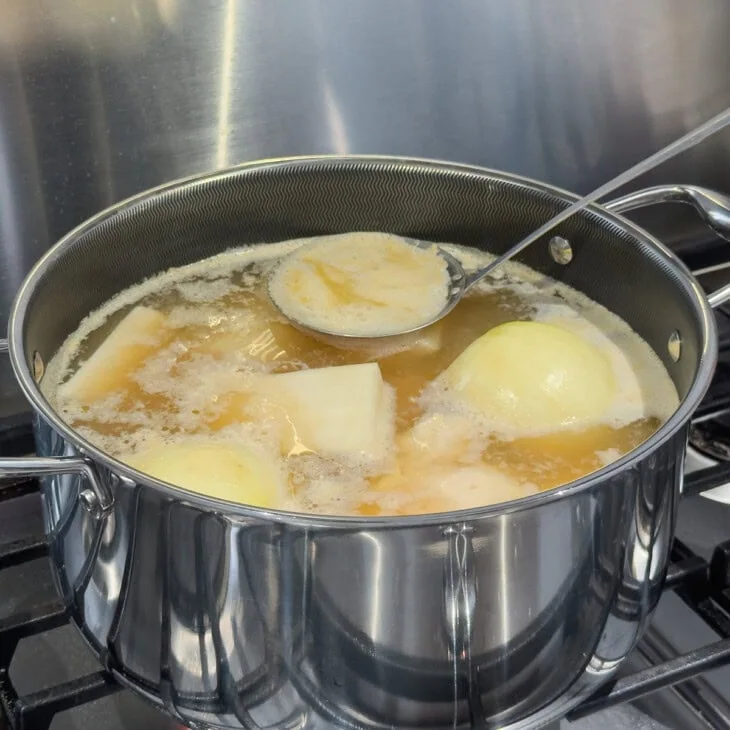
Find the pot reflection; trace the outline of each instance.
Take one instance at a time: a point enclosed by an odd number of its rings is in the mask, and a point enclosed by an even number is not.
[[[66,477],[47,477],[43,487],[57,577],[75,620],[104,663],[124,681],[184,722],[212,722],[244,728],[291,722],[306,727],[355,723],[367,727],[442,727],[483,723],[519,727],[520,719],[546,707],[549,712],[584,695],[631,651],[657,597],[666,562],[681,467],[681,433],[665,448],[597,489],[525,510],[452,524],[359,530],[323,529],[227,518],[132,484],[118,484],[114,512],[98,521],[78,507]],[[58,453],[69,449],[41,423],[38,440]]]

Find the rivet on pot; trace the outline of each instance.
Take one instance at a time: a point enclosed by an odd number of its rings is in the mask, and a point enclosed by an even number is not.
[[[549,251],[552,258],[555,262],[561,265],[567,265],[572,261],[573,255],[572,247],[567,239],[559,236],[554,236],[549,242]]]
[[[94,492],[90,489],[82,489],[79,494],[79,499],[83,507],[91,516],[95,518],[99,516],[101,512],[98,498]]]
[[[41,356],[36,350],[33,354],[32,362],[33,368],[33,375],[36,383],[40,383],[43,377],[45,371],[45,367]]]
[[[682,341],[680,333],[675,330],[669,336],[667,348],[670,356],[673,362],[678,362],[681,356]]]

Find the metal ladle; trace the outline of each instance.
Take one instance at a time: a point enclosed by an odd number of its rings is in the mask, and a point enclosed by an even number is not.
[[[272,296],[273,303],[297,328],[315,335],[345,340],[374,341],[387,340],[413,334],[435,323],[452,311],[466,293],[475,285],[504,263],[514,257],[565,220],[600,198],[667,160],[701,142],[730,123],[730,107],[701,125],[625,171],[566,208],[484,267],[467,273],[460,262],[453,256],[439,247],[438,252],[446,262],[449,279],[449,284],[444,307],[436,316],[415,327],[395,333],[371,336],[323,330],[296,319],[286,312]],[[414,239],[402,238],[408,244],[423,248],[432,248],[433,243]]]

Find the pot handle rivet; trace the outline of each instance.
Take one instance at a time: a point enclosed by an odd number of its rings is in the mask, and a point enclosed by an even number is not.
[[[551,258],[557,263],[561,265],[567,265],[573,260],[573,251],[571,245],[568,240],[560,236],[555,236],[550,239],[548,246]]]
[[[79,500],[86,511],[91,515],[95,517],[99,516],[100,512],[100,508],[99,501],[95,493],[90,489],[82,489],[79,494]]]
[[[45,366],[42,358],[40,354],[36,350],[33,354],[32,362],[33,366],[33,375],[36,383],[40,383],[42,379],[45,372]]]
[[[668,339],[667,349],[670,357],[675,363],[679,361],[681,356],[682,342],[681,336],[679,332],[675,330],[670,335]]]

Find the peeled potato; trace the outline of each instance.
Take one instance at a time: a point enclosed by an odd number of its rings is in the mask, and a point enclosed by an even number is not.
[[[522,484],[496,469],[486,465],[478,465],[433,472],[424,479],[423,489],[434,498],[439,494],[444,506],[440,509],[467,509],[517,499],[535,493],[536,489],[531,485]]]
[[[166,319],[164,315],[153,309],[142,306],[137,306],[129,312],[79,369],[59,390],[59,394],[66,398],[74,398],[87,403],[103,398],[113,392],[123,388],[128,384],[128,378],[159,345],[165,329]]]
[[[422,418],[398,439],[401,459],[412,460],[419,464],[429,463],[438,461],[457,462],[474,455],[475,446],[478,442],[473,425],[469,418],[458,414],[444,413],[436,413]]]
[[[371,485],[377,492],[397,494],[402,498],[394,511],[398,514],[421,514],[472,508],[511,500],[527,496],[538,491],[534,485],[513,478],[497,469],[485,464],[479,464],[450,468],[431,463],[419,468],[412,464],[405,464],[406,470],[398,469],[392,473],[371,480]],[[378,514],[373,509],[375,502],[360,504],[360,514]]]
[[[264,388],[274,404],[282,408],[285,419],[293,428],[294,442],[286,445],[287,450],[302,448],[330,456],[377,462],[383,459],[387,453],[388,437],[392,432],[394,416],[389,391],[384,383],[377,362],[364,364],[314,368],[269,376]]]
[[[211,497],[265,508],[274,507],[280,500],[282,492],[282,480],[274,464],[243,446],[209,442],[179,442],[154,447],[124,460],[131,466],[164,482]]]
[[[446,382],[458,399],[487,416],[489,420],[508,429],[529,432],[549,431],[598,421],[611,405],[616,393],[616,384],[611,364],[604,354],[577,334],[551,324],[517,321],[495,327],[470,345],[445,372]]]

